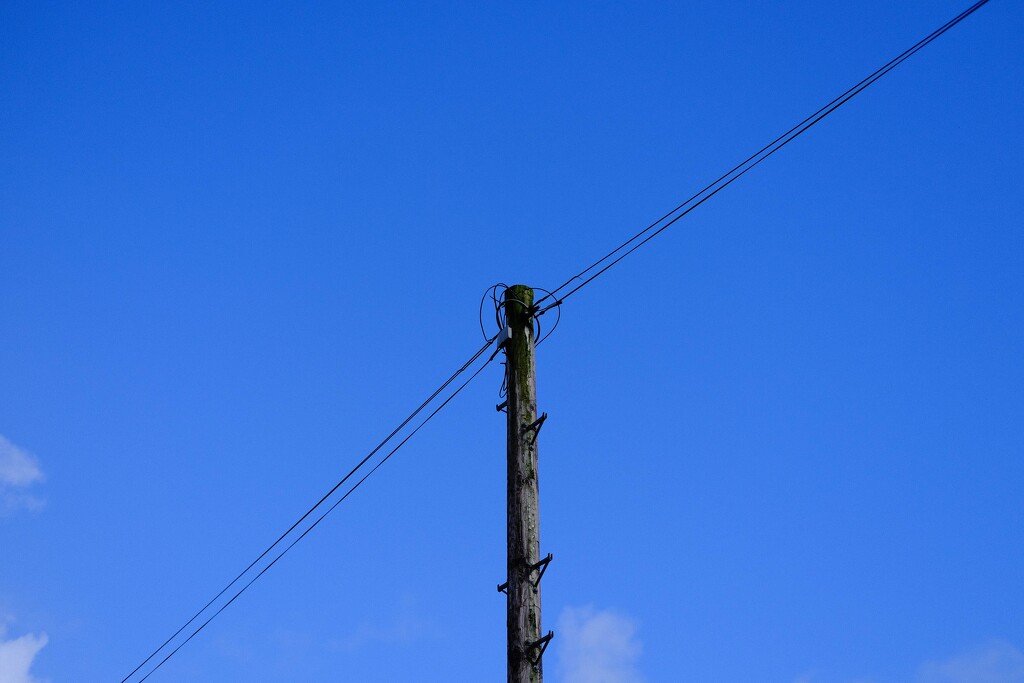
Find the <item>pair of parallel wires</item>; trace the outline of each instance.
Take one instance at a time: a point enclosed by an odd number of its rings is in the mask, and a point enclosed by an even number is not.
[[[371,476],[478,376],[497,354],[497,350],[474,370],[470,370],[496,341],[497,336],[487,337],[485,343],[420,404],[391,432],[267,548],[188,620],[132,670],[120,683],[145,681],[237,599]],[[990,0],[980,0],[969,7],[750,156],[679,205],[549,292],[534,304],[535,319],[560,305],[567,299],[788,144],[892,70],[985,5]],[[452,391],[385,455],[332,503],[327,505],[330,499],[414,420],[445,393],[458,379],[468,373],[468,377]],[[289,542],[285,541],[305,523],[303,530]],[[229,593],[230,597],[214,610],[214,605]],[[188,635],[172,648],[172,644],[187,631]],[[143,670],[153,661],[157,662],[143,675]],[[252,572],[270,556],[257,573]],[[491,295],[497,305],[497,298],[492,290]]]

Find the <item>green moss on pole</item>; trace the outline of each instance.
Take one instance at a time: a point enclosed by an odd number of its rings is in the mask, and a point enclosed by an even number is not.
[[[524,285],[513,285],[506,290],[504,297],[505,301],[506,323],[512,332],[512,342],[509,346],[512,352],[509,356],[509,372],[521,377],[525,377],[532,373],[533,353],[533,328],[531,310],[534,299],[534,290]],[[527,332],[530,336],[530,344],[523,343]]]
[[[539,509],[537,409],[535,383],[533,311],[534,291],[525,285],[514,285],[504,292],[505,315],[510,337],[505,347],[508,386],[507,431],[508,592],[508,683],[542,683],[543,670],[537,645],[541,637],[541,606],[539,580],[535,585],[532,574],[539,559]]]

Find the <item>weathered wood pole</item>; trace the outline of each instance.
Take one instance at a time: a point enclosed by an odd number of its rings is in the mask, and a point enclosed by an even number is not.
[[[507,381],[507,641],[508,683],[541,683],[543,676],[538,648],[530,646],[541,639],[541,594],[537,572],[530,569],[539,561],[539,503],[537,438],[538,434],[535,377],[535,343],[531,309],[534,298],[533,289],[523,285],[515,285],[504,291],[504,304],[506,323],[511,335],[506,345]]]

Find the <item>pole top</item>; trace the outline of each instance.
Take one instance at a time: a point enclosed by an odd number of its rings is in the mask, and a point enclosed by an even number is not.
[[[518,284],[510,286],[506,289],[503,296],[506,306],[512,303],[517,303],[529,308],[533,305],[534,297],[534,290],[526,285]]]
[[[503,296],[506,324],[515,336],[517,330],[529,329],[532,333],[532,322],[534,295],[534,291],[531,287],[524,285],[513,285],[506,289]]]

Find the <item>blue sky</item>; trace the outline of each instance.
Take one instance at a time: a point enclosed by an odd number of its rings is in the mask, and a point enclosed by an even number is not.
[[[48,3],[11,1],[0,7],[0,676],[4,683],[118,681],[304,511],[479,345],[478,298],[495,281],[551,288],[963,9],[962,1],[719,3]],[[1024,680],[1024,248],[1022,4],[996,0],[567,302],[558,331],[538,350],[539,407],[550,414],[541,439],[542,550],[556,556],[544,579],[544,624],[557,632],[546,658],[548,680],[567,682],[1020,683]],[[150,681],[492,681],[504,677],[504,603],[494,586],[504,580],[504,416],[496,412],[501,368],[495,364]]]

